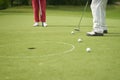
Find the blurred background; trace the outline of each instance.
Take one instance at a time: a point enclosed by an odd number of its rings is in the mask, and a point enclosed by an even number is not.
[[[5,9],[10,7],[21,6],[31,6],[31,0],[0,0],[0,10]],[[85,4],[87,0],[47,0],[47,5],[68,5],[79,6],[83,5],[81,6],[85,5]],[[108,0],[108,4],[110,5],[115,4],[120,4],[120,0]],[[89,0],[89,5],[91,1],[92,0]]]

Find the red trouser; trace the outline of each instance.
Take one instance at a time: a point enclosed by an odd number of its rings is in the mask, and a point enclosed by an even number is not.
[[[35,22],[46,22],[46,0],[32,0],[32,5],[34,13],[34,18]]]

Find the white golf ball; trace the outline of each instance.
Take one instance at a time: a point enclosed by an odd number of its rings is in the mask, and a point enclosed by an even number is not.
[[[74,31],[72,31],[71,34],[74,34]]]
[[[81,40],[79,37],[78,42],[82,42],[82,38]]]
[[[91,52],[91,48],[86,48],[87,53],[88,52]]]

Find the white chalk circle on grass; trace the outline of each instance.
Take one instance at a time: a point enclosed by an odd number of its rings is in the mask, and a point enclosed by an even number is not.
[[[75,49],[75,46],[72,44],[64,42],[60,42],[48,41],[38,41],[40,42],[29,43],[31,42],[19,43],[15,43],[0,45],[0,51],[1,55],[0,53],[0,58],[32,58],[47,57],[61,55],[70,53],[71,52]]]

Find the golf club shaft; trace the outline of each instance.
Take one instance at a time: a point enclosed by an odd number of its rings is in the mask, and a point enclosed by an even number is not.
[[[87,1],[83,11],[79,22],[78,25],[78,29],[80,29],[80,25],[83,18],[83,17],[88,5],[88,1]]]

